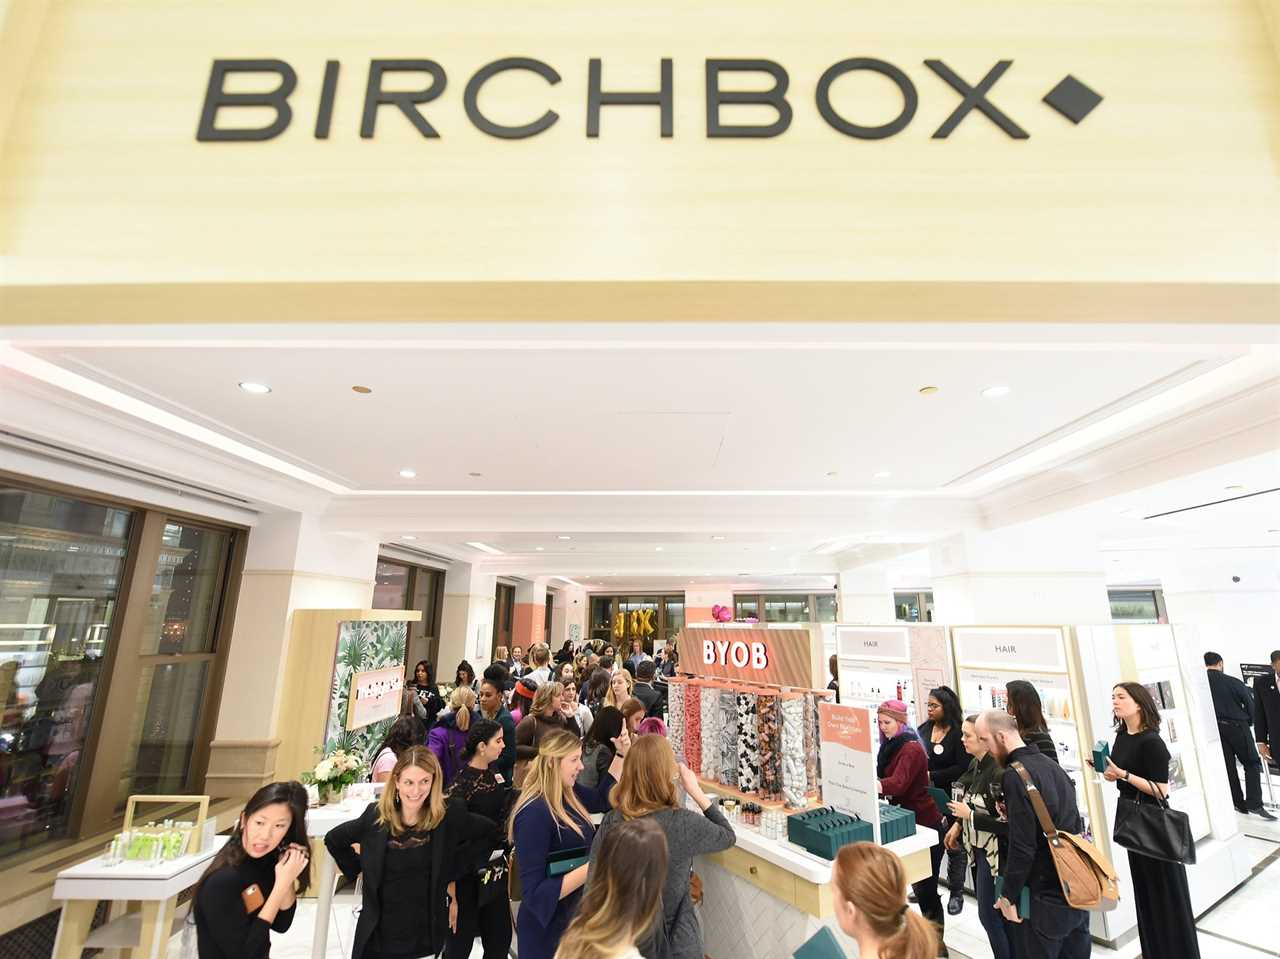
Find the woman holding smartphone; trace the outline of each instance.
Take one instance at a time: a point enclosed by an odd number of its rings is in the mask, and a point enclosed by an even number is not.
[[[492,833],[493,823],[479,816],[472,816],[460,802],[444,802],[442,774],[438,759],[424,746],[415,746],[402,753],[380,798],[358,818],[335,827],[325,837],[325,846],[346,878],[364,877],[362,907],[354,935],[352,959],[416,959],[441,952],[449,931],[457,928],[458,905],[455,882],[459,875],[459,850],[463,844]]]
[[[268,959],[270,952],[270,931],[285,932],[290,928],[295,912],[295,896],[309,888],[309,853],[305,825],[307,791],[299,782],[275,782],[262,787],[251,797],[225,845],[217,853],[195,888],[193,914],[199,959]]]

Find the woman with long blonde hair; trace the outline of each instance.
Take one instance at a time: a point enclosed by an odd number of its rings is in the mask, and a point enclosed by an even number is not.
[[[515,784],[520,787],[529,762],[538,755],[540,743],[547,734],[557,730],[566,730],[581,740],[582,732],[575,715],[576,705],[571,707],[565,703],[563,685],[555,681],[543,683],[538,686],[528,712],[517,725],[515,730],[516,756]]]
[[[836,916],[841,930],[857,941],[859,959],[927,959],[946,954],[940,948],[935,926],[908,905],[906,875],[901,860],[892,852],[872,843],[862,842],[841,847],[833,866],[831,883]]]
[[[364,875],[362,908],[354,935],[353,959],[369,959],[373,957],[435,955],[444,945],[447,932],[457,927],[457,903],[455,883],[449,879],[463,844],[492,834],[493,822],[469,813],[460,801],[444,801],[441,766],[431,751],[420,745],[403,751],[379,800],[369,805],[360,817],[333,828],[325,837],[325,846],[348,880]]]
[[[631,744],[624,730],[614,742],[616,757],[594,790],[575,783],[582,766],[580,741],[572,732],[555,728],[543,738],[536,757],[530,761],[519,797],[511,814],[508,833],[515,846],[515,861],[523,896],[517,919],[516,929],[519,959],[551,959],[579,902],[588,871],[587,857],[595,835],[590,813],[608,809],[608,794],[623,771],[623,760]]]
[[[440,763],[444,774],[444,788],[448,787],[466,763],[465,754],[469,730],[473,722],[480,717],[477,711],[477,697],[475,691],[468,686],[458,686],[451,693],[448,711],[441,713],[435,727],[430,731],[427,744]]]
[[[668,843],[660,827],[649,818],[624,822],[601,838],[593,848],[593,878],[578,914],[569,925],[554,959],[641,959],[635,942],[646,937],[658,919],[664,877],[668,871]]]
[[[618,783],[610,797],[614,809],[606,815],[596,834],[588,883],[588,895],[597,881],[597,850],[613,832],[627,822],[652,821],[665,837],[669,856],[662,888],[663,913],[638,944],[640,953],[647,959],[700,959],[704,955],[701,928],[693,908],[690,884],[693,857],[725,850],[735,845],[736,834],[718,804],[705,795],[694,772],[676,762],[670,742],[664,737],[649,735],[633,740]],[[701,813],[683,807],[677,788],[677,782],[697,805]]]
[[[618,669],[610,675],[609,687],[604,699],[604,705],[612,706],[621,709],[626,700],[631,697],[634,686],[634,681],[630,673],[624,669]]]

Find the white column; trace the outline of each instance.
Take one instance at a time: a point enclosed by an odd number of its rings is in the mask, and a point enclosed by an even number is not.
[[[1111,620],[1103,559],[1091,537],[1083,537],[1061,524],[1032,524],[991,532],[963,533],[930,546],[935,622],[950,625],[1106,624]]]
[[[479,675],[490,662],[496,582],[496,576],[473,564],[457,563],[450,566],[446,573],[441,621],[441,634],[436,669],[441,680],[451,681],[460,660],[467,659]]]
[[[568,586],[555,590],[552,617],[552,631],[548,641],[553,651],[558,650],[567,639],[573,639],[575,643],[583,643],[587,637],[586,623],[588,614],[587,593],[582,589]]]
[[[322,531],[315,517],[297,513],[265,514],[250,531],[245,564],[241,581],[208,777],[222,796],[246,794],[272,777],[279,725],[288,719],[279,715],[293,611],[300,608],[367,608],[372,602],[378,547],[376,540]]]
[[[840,570],[838,580],[838,619],[840,623],[859,624],[892,624],[896,618],[893,600],[893,594],[886,568],[878,566],[866,566]]]

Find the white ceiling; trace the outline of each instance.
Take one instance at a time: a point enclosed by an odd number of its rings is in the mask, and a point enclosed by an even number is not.
[[[927,544],[957,532],[1059,512],[1096,530],[1109,550],[1150,549],[1174,541],[1264,543],[1275,495],[1147,521],[1153,513],[1280,486],[1280,373],[1274,331],[1215,324],[1161,328],[1095,323],[1053,328],[1022,324],[983,327],[651,325],[642,329],[599,325],[369,327],[366,336],[323,328],[81,330],[49,340],[45,331],[22,331],[0,353],[0,429],[50,440],[259,503],[262,509],[290,508],[280,491],[291,486],[328,528],[483,564],[503,576],[567,576],[596,589],[655,589],[731,583],[737,588],[822,589],[837,566],[863,555],[900,556],[896,576],[927,577]],[[272,386],[268,396],[249,396],[236,383],[252,380]],[[992,384],[1012,388],[1002,400],[981,397]],[[475,541],[501,551],[495,556],[466,545]],[[1002,520],[1006,500],[1020,511]]]
[[[1127,348],[1057,353],[1014,349],[987,353],[916,349],[737,351],[729,335],[720,349],[618,351],[470,349],[181,348],[47,349],[36,355],[183,415],[356,490],[706,490],[937,489],[1158,387],[1206,368],[1206,354],[1135,353]],[[268,384],[273,393],[254,397],[237,388],[242,380]],[[1012,388],[1003,400],[984,399],[980,392],[996,384]],[[371,395],[353,394],[351,385],[371,387]],[[414,480],[398,477],[405,466],[417,471]],[[918,395],[923,386],[940,387],[934,396]]]

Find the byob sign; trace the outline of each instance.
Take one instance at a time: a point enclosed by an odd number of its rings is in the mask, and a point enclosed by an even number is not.
[[[742,681],[807,689],[818,688],[821,684],[822,639],[819,630],[806,628],[776,629],[727,625],[693,625],[684,627],[678,638],[680,670],[702,678]]]
[[[873,825],[875,843],[880,843],[879,802],[876,771],[877,743],[872,731],[876,726],[875,713],[869,708],[823,702],[819,704],[822,774],[821,783],[823,802],[840,812],[856,816]]]

